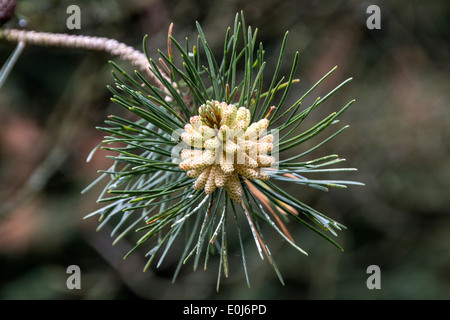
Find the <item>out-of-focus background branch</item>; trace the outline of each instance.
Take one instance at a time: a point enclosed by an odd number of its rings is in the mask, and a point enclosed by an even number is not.
[[[179,255],[176,248],[160,268],[142,272],[145,263],[140,252],[123,261],[123,256],[133,245],[125,240],[112,247],[108,231],[95,232],[97,221],[81,219],[95,208],[96,190],[80,196],[80,191],[98,176],[95,171],[109,167],[110,163],[101,150],[89,164],[85,160],[91,149],[101,141],[102,134],[94,129],[110,114],[122,114],[121,110],[110,102],[106,85],[113,84],[108,54],[102,53],[27,46],[0,92],[0,299],[118,299],[122,298],[179,299],[251,298],[258,299],[450,299],[450,163],[449,70],[450,6],[448,2],[372,1],[248,1],[112,0],[84,1],[19,1],[16,12],[27,20],[27,28],[49,32],[63,32],[112,38],[140,49],[144,35],[149,34],[148,49],[155,57],[157,49],[165,50],[169,23],[174,22],[173,35],[182,42],[187,35],[194,41],[196,20],[200,22],[212,47],[220,54],[226,27],[232,24],[236,12],[244,10],[247,24],[259,28],[258,39],[264,43],[268,62],[266,72],[273,72],[284,32],[290,30],[284,75],[296,51],[301,51],[297,75],[301,80],[290,96],[292,102],[336,64],[339,68],[316,93],[322,95],[349,76],[355,79],[312,116],[306,126],[355,97],[358,102],[340,119],[351,128],[322,147],[319,154],[337,153],[348,160],[348,165],[360,169],[351,178],[365,183],[367,187],[323,192],[293,187],[290,192],[348,227],[336,239],[346,250],[341,252],[301,226],[292,223],[288,225],[297,242],[310,253],[308,257],[301,256],[275,234],[266,234],[287,286],[281,286],[269,264],[260,260],[251,240],[246,246],[252,288],[247,289],[239,257],[230,257],[231,279],[223,280],[220,292],[215,293],[216,267],[192,272],[189,263],[173,285],[171,277]],[[66,7],[74,3],[81,8],[81,30],[66,30]],[[82,290],[68,290],[66,268],[73,264],[80,266],[82,273]],[[368,30],[366,9],[371,3],[381,7],[381,30]],[[381,270],[381,290],[369,290],[366,286],[368,265],[378,265]],[[14,49],[14,45],[1,43],[0,62],[5,61]],[[125,62],[116,60],[123,68],[132,68]]]

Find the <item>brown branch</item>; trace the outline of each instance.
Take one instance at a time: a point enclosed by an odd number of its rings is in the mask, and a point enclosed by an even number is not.
[[[97,37],[41,32],[11,29],[0,30],[0,41],[13,42],[13,43],[22,42],[28,45],[43,46],[58,47],[87,50],[92,51],[103,51],[117,57],[130,63],[146,73],[159,88],[164,89],[163,85],[150,69],[149,62],[145,54],[127,45],[116,40],[103,37]]]

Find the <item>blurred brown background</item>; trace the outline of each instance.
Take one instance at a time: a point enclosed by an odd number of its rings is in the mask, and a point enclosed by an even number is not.
[[[174,36],[182,42],[186,36],[195,37],[195,20],[200,22],[213,48],[220,54],[226,28],[233,24],[235,13],[244,9],[247,24],[259,28],[258,40],[263,42],[266,52],[268,80],[275,64],[285,30],[290,30],[283,75],[288,75],[289,65],[296,51],[301,52],[297,75],[302,81],[290,94],[291,104],[335,64],[340,68],[314,93],[320,96],[350,76],[355,79],[312,115],[305,127],[355,98],[356,102],[340,120],[351,127],[321,149],[323,155],[335,153],[347,159],[347,166],[359,168],[358,172],[331,176],[364,182],[367,186],[327,192],[296,188],[289,190],[307,203],[347,226],[347,230],[340,232],[337,240],[346,250],[341,252],[302,226],[290,222],[289,227],[297,242],[309,253],[308,257],[299,254],[275,234],[267,234],[272,251],[286,283],[283,288],[267,261],[260,261],[250,237],[247,246],[251,288],[247,288],[238,252],[232,257],[230,279],[223,279],[220,293],[214,292],[217,270],[214,263],[207,271],[191,271],[192,265],[186,265],[176,283],[171,284],[171,276],[179,254],[176,249],[160,268],[142,272],[145,262],[140,254],[121,259],[133,244],[123,240],[112,248],[107,228],[95,233],[96,219],[82,220],[96,205],[96,191],[81,196],[80,191],[97,177],[97,170],[107,168],[110,162],[100,151],[89,164],[84,161],[91,149],[101,141],[102,134],[95,129],[108,115],[123,112],[109,101],[110,94],[105,85],[113,84],[107,54],[49,48],[27,47],[0,93],[0,299],[380,299],[450,299],[450,156],[449,77],[450,3],[446,1],[335,1],[215,0],[205,1],[158,0],[36,1],[22,0],[15,11],[27,20],[27,28],[33,30],[111,37],[140,49],[144,34],[149,34],[148,48],[155,57],[157,48],[165,50],[168,25],[174,21]],[[81,9],[81,30],[68,31],[66,27],[66,7],[76,3]],[[366,9],[371,3],[381,7],[381,30],[368,30]],[[68,290],[66,268],[73,263],[81,268],[81,290]],[[381,290],[369,290],[366,286],[368,265],[378,265],[381,270]],[[3,42],[0,46],[0,62],[5,61],[15,46]],[[115,60],[125,67],[127,63]]]

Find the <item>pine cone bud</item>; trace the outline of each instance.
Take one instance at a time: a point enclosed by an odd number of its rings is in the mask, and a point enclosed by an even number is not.
[[[16,0],[0,0],[0,25],[2,25],[8,21],[13,17],[16,5]]]
[[[181,139],[191,147],[182,150],[180,155],[182,160],[179,165],[180,170],[185,170],[188,177],[197,178],[193,186],[195,190],[204,190],[206,194],[211,194],[218,188],[225,187],[227,193],[234,202],[241,203],[243,191],[239,176],[249,180],[267,180],[271,177],[260,168],[264,167],[271,167],[277,159],[267,154],[273,149],[273,136],[269,134],[259,139],[260,136],[266,132],[270,121],[265,118],[250,125],[251,117],[250,111],[244,107],[237,109],[234,105],[216,101],[207,101],[199,107],[199,115],[191,117],[189,123],[185,125]]]

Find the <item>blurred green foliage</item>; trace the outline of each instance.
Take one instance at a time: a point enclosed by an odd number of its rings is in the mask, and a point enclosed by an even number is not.
[[[97,176],[96,171],[108,167],[107,152],[99,152],[90,163],[84,163],[88,153],[102,138],[95,128],[111,113],[118,114],[122,111],[111,104],[106,86],[113,83],[107,54],[48,48],[26,48],[0,94],[0,299],[365,299],[450,299],[450,155],[449,73],[450,3],[440,0],[431,2],[341,1],[209,0],[200,1],[163,0],[35,1],[20,0],[16,12],[27,20],[27,29],[109,37],[140,48],[144,34],[149,34],[149,52],[166,49],[167,28],[174,21],[174,37],[181,40],[194,34],[196,20],[201,23],[212,48],[221,53],[226,27],[232,24],[235,13],[243,9],[248,24],[259,28],[258,39],[264,43],[268,64],[266,72],[270,73],[276,61],[281,41],[286,30],[290,31],[286,55],[286,69],[296,50],[300,51],[300,62],[297,74],[301,81],[288,98],[293,101],[336,64],[339,68],[318,91],[325,92],[349,76],[355,79],[312,117],[312,121],[341,107],[348,99],[356,98],[356,104],[341,118],[351,127],[320,150],[318,154],[336,153],[348,160],[348,166],[360,168],[351,178],[366,184],[364,188],[357,187],[325,193],[301,188],[288,190],[347,227],[336,239],[346,250],[341,252],[315,235],[292,223],[289,227],[297,242],[308,251],[309,257],[300,255],[275,234],[269,243],[287,286],[281,286],[269,263],[260,261],[250,237],[247,246],[251,288],[247,289],[239,257],[230,261],[230,278],[222,281],[220,293],[215,292],[216,268],[192,272],[188,263],[174,285],[170,281],[179,254],[175,250],[160,268],[142,272],[145,262],[138,253],[122,260],[132,244],[124,241],[113,247],[107,231],[95,232],[96,222],[81,219],[95,207],[95,192],[81,196],[80,191]],[[71,4],[79,5],[82,13],[81,30],[66,30],[66,7]],[[82,273],[82,290],[68,290],[66,268],[73,264],[80,266]],[[380,5],[382,18],[380,30],[368,30],[366,8],[371,4]],[[381,290],[369,290],[366,286],[368,265],[378,265],[381,270]],[[15,47],[4,43],[0,44],[0,61],[6,60]],[[116,61],[127,69],[126,62]],[[4,27],[15,27],[13,21]]]

